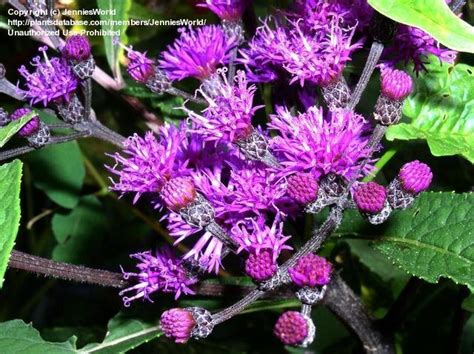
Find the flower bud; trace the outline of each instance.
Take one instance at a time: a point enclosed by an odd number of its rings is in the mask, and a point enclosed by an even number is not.
[[[72,35],[66,39],[66,43],[62,49],[63,56],[70,60],[78,62],[83,61],[89,58],[91,54],[91,46],[88,40],[85,36],[81,35]]]
[[[27,137],[31,136],[37,132],[39,130],[41,123],[40,119],[38,115],[36,115],[19,130],[19,135],[23,137]],[[21,119],[22,117],[31,113],[33,111],[29,108],[20,108],[16,110],[10,115],[10,120],[13,121]]]
[[[412,78],[408,74],[403,71],[387,67],[382,69],[381,74],[381,90],[383,95],[393,100],[398,101],[402,101],[410,95],[413,89],[413,83]]]
[[[362,213],[375,214],[379,213],[384,207],[387,195],[385,187],[382,186],[374,182],[370,182],[366,183],[363,183],[357,186],[354,195],[354,200],[358,208]]]
[[[162,330],[166,337],[173,340],[177,343],[186,343],[190,339],[192,331],[196,325],[192,312],[186,309],[177,308],[173,308],[163,313],[160,320],[160,325]]]
[[[194,201],[195,201],[197,194],[194,183],[190,177],[176,177],[178,178],[173,178],[167,182],[161,190],[160,195],[163,200],[168,208],[174,211],[178,211],[186,207]]]
[[[288,345],[305,347],[314,340],[315,332],[316,330],[314,324],[310,318],[296,311],[287,311],[282,314],[277,321],[274,328],[273,333],[283,344]]]
[[[329,283],[331,276],[332,268],[332,264],[323,257],[310,253],[300,258],[296,264],[296,265],[288,269],[288,272],[293,282],[298,286],[302,287],[307,286],[312,287],[325,285]]]
[[[277,265],[273,258],[272,254],[269,250],[265,250],[257,254],[251,253],[247,259],[245,263],[245,269],[247,274],[255,281],[260,282],[271,278],[273,274],[277,271]]]
[[[288,178],[287,191],[288,195],[297,202],[303,205],[307,205],[316,201],[318,194],[319,186],[314,176],[308,173],[296,173]]]
[[[428,165],[417,160],[410,162],[403,165],[399,173],[398,178],[401,184],[401,187],[407,192],[413,194],[417,194],[428,189],[431,183],[433,176],[431,169]]]

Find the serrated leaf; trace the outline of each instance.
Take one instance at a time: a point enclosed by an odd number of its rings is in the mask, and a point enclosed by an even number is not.
[[[472,291],[474,287],[474,194],[434,193],[423,193],[411,208],[394,214],[390,219],[382,237],[374,243],[374,247],[379,250],[408,273],[421,278],[429,282],[436,283],[440,277],[447,277],[458,283],[467,285]]]
[[[72,208],[78,204],[85,175],[85,169],[80,149],[76,141],[58,145],[51,145],[43,149],[31,153],[24,159],[30,168],[35,186],[46,193],[49,198],[59,205],[66,208]]]
[[[388,17],[398,22],[420,28],[429,34],[442,44],[449,48],[459,51],[474,53],[474,28],[455,15],[450,9],[445,0],[368,0],[368,3],[379,12]]]
[[[103,36],[104,40],[106,54],[108,63],[115,77],[117,78],[119,74],[119,53],[123,50],[118,46],[114,44],[114,37],[111,33],[120,32],[120,41],[125,44],[127,41],[125,33],[127,26],[123,25],[117,25],[117,22],[128,20],[128,15],[131,5],[131,0],[122,0],[118,1],[110,0],[97,0],[98,7],[105,12],[100,14],[100,19],[103,21],[102,30],[107,31],[108,34]]]
[[[474,67],[463,64],[451,65],[445,63],[440,64],[438,60],[431,58],[431,62],[427,67],[427,72],[421,75],[417,82],[415,94],[409,97],[404,107],[404,114],[410,119],[410,123],[401,123],[389,128],[386,135],[388,140],[401,139],[401,140],[426,139],[433,156],[445,156],[459,154],[474,163]]]
[[[9,123],[9,124],[5,126],[0,128],[0,148],[2,148],[20,129],[27,123],[32,119],[35,114],[34,112],[30,112],[30,113],[19,119]]]
[[[18,160],[14,160],[13,162],[0,166],[0,199],[2,203],[0,210],[0,288],[2,287],[4,279],[4,275],[7,267],[11,252],[13,248],[18,231],[21,214],[20,203],[20,191],[22,171],[22,163]]]
[[[14,320],[0,323],[0,353],[9,354],[7,353],[36,354],[40,353],[57,354],[77,353],[75,345],[75,338],[73,337],[66,342],[60,343],[48,342],[42,339],[38,331],[29,324],[27,324],[21,320]]]
[[[93,353],[108,354],[123,353],[133,349],[144,343],[156,338],[160,337],[162,333],[158,325],[144,322],[140,320],[127,318],[121,314],[119,314],[109,321],[107,333],[102,343],[96,343],[90,344],[79,350],[79,353]]]
[[[78,264],[83,263],[88,260],[93,253],[92,250],[94,244],[100,241],[106,232],[107,219],[103,212],[102,206],[99,200],[93,196],[87,196],[82,198],[76,208],[68,214],[55,214],[52,220],[52,229],[58,243],[53,252],[53,259],[59,261]]]

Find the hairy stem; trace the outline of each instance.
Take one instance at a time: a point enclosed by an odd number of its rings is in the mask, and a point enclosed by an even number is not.
[[[75,265],[53,261],[48,259],[27,254],[19,251],[13,250],[11,254],[8,266],[12,268],[20,269],[55,278],[79,282],[119,288],[125,287],[126,283],[122,278],[122,274]]]
[[[335,275],[329,285],[325,296],[321,302],[327,305],[331,311],[335,313],[360,339],[367,353],[380,354],[394,354],[392,339],[384,336],[376,326],[374,322],[367,313],[363,305],[358,297],[346,283],[342,279],[339,275]]]
[[[379,42],[375,41],[372,44],[369,55],[362,73],[356,86],[351,96],[351,98],[347,108],[350,110],[354,110],[354,109],[359,102],[366,87],[379,60],[384,48],[383,44]]]

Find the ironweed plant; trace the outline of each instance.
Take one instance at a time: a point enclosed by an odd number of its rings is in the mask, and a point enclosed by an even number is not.
[[[158,28],[119,27],[120,35],[95,38],[75,27],[76,34],[37,36],[32,57],[12,60],[2,54],[0,92],[4,94],[0,116],[0,189],[3,205],[0,215],[0,268],[2,280],[6,267],[45,275],[53,280],[8,271],[1,297],[0,353],[183,352],[234,352],[409,353],[473,352],[474,230],[472,186],[474,151],[474,84],[470,53],[474,52],[474,30],[464,20],[472,15],[462,1],[454,1],[308,0],[275,3],[247,0],[209,0],[192,3],[124,0],[108,4],[100,0],[96,4],[101,10],[117,10],[111,19],[151,18],[181,15],[210,18],[204,25]],[[70,2],[10,0],[4,8],[27,12],[34,30],[54,30],[53,24]],[[104,335],[105,323],[118,311]],[[41,334],[22,320],[32,321]],[[22,169],[24,189],[20,208]],[[100,67],[109,63],[111,74]],[[96,6],[78,1],[75,6]]]

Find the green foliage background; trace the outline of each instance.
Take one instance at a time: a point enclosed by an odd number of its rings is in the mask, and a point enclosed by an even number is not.
[[[377,164],[377,181],[385,184],[393,178],[402,164],[412,159],[426,161],[432,166],[435,177],[433,191],[422,196],[410,210],[395,213],[385,226],[368,226],[357,213],[349,213],[340,229],[331,238],[321,252],[334,262],[344,278],[361,297],[375,317],[381,319],[409,293],[395,330],[397,353],[472,353],[474,349],[474,246],[473,186],[474,182],[474,103],[473,56],[463,53],[454,67],[432,60],[429,65],[430,72],[416,77],[416,92],[406,101],[403,123],[389,129],[385,143],[386,151]],[[0,284],[11,247],[47,258],[116,271],[133,266],[128,254],[170,243],[170,238],[158,221],[160,217],[144,203],[133,207],[128,199],[120,200],[107,190],[108,178],[104,165],[111,162],[104,153],[114,151],[113,147],[97,140],[90,139],[51,147],[29,154],[14,162],[0,167],[0,192],[2,203],[0,214]],[[0,292],[0,353],[116,353],[128,351],[136,353],[304,353],[298,349],[283,348],[272,336],[272,327],[281,310],[298,306],[296,301],[258,302],[244,314],[218,327],[209,339],[180,346],[160,337],[157,321],[163,310],[176,305],[170,297],[157,295],[154,304],[137,302],[131,309],[123,309],[117,290],[42,278],[19,271],[7,271],[4,285]],[[137,98],[161,120],[175,122],[184,117],[173,108],[183,101],[168,96],[158,97],[125,78],[127,86],[120,92],[109,92],[99,86],[94,86],[93,106],[101,122],[125,135],[154,126],[128,103]],[[428,1],[396,1],[372,0],[371,5],[405,23],[417,24],[441,36],[447,31],[456,35],[439,38],[444,44],[472,52],[473,33],[451,16],[441,13]],[[118,7],[118,17],[136,19],[207,18],[209,23],[218,22],[214,16],[193,7],[192,1],[144,0],[94,1],[78,0],[65,3],[70,8]],[[316,353],[362,353],[363,347],[335,316],[319,306],[313,313],[319,335],[309,350]],[[7,77],[14,83],[17,79],[16,68],[36,54],[37,43],[32,40],[10,38],[6,32],[7,7],[0,5],[0,60],[7,69]],[[154,56],[176,37],[176,27],[129,28],[121,40]],[[93,37],[93,51],[99,66],[119,78],[123,52],[112,46],[111,38]],[[231,296],[224,298],[183,298],[178,305],[219,309],[237,300]],[[298,244],[307,239],[313,219],[307,217],[296,222],[290,231]],[[370,112],[378,94],[378,78],[376,74],[359,108],[366,113]],[[257,0],[255,5],[257,16],[265,16],[288,2]],[[249,283],[238,271],[238,265],[231,265],[220,281],[228,283]],[[19,143],[11,135],[23,122],[0,131],[0,145]],[[360,74],[364,62],[363,55],[355,58],[348,71]],[[0,95],[0,105],[12,111],[19,103]],[[474,6],[471,2],[463,15],[472,24]],[[45,112],[42,119],[55,120]],[[257,97],[258,101],[266,103],[266,97]],[[266,119],[262,109],[258,120]],[[260,92],[268,92],[268,87],[261,87]],[[192,88],[196,83],[184,83]]]

